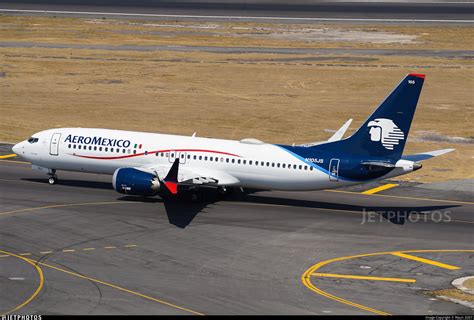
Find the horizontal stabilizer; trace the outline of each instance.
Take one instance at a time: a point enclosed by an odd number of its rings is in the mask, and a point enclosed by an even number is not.
[[[455,149],[450,148],[448,149],[444,149],[426,152],[410,155],[403,155],[401,159],[406,160],[417,162],[429,159],[435,157],[454,151]]]

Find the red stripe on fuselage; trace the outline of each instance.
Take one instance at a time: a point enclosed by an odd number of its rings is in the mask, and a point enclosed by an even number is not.
[[[238,157],[242,157],[241,156],[234,154],[230,153],[211,150],[193,149],[169,149],[167,150],[161,150],[151,151],[147,152],[147,155],[150,155],[163,152],[205,152],[214,153],[232,156]],[[90,156],[71,154],[72,155],[78,157],[90,159],[105,160],[111,160],[122,159],[140,156],[145,155],[144,151],[143,153],[132,154],[128,155],[120,156],[106,157]]]

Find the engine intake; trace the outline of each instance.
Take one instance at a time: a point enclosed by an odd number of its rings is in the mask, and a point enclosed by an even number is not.
[[[113,187],[117,192],[124,194],[138,195],[147,196],[152,196],[158,194],[160,190],[160,183],[157,177],[150,173],[146,172],[133,168],[118,168],[114,173],[112,181]]]

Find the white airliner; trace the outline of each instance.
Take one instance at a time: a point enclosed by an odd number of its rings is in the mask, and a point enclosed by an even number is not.
[[[213,186],[224,194],[232,187],[272,190],[310,190],[325,189],[357,184],[398,176],[420,169],[421,161],[455,150],[447,149],[411,155],[402,155],[425,76],[420,74],[408,74],[356,132],[346,139],[341,139],[350,124],[351,119],[327,141],[294,146],[270,144],[251,138],[238,141],[185,136],[90,128],[61,128],[42,131],[35,134],[30,138],[15,145],[13,151],[33,164],[33,168],[43,171],[50,176],[49,183],[54,185],[58,180],[56,172],[60,170],[113,174],[112,182],[114,189],[120,193],[146,196],[161,195],[172,195],[201,186]]]

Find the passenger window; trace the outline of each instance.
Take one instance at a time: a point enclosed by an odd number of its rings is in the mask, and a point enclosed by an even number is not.
[[[258,165],[260,163],[257,161],[255,161],[255,165]]]
[[[302,169],[302,165],[299,165],[299,169],[301,170]]]
[[[134,148],[133,153],[134,154],[136,154],[136,150]]]
[[[277,167],[279,168],[280,167],[280,163],[277,163]]]
[[[243,160],[243,164],[245,165],[246,164],[246,160]]]
[[[196,160],[197,158],[196,154],[195,156],[194,154],[193,159]]]
[[[205,155],[204,160],[207,161],[208,157],[206,156]]]
[[[241,162],[241,160],[239,158],[237,162],[239,165]]]
[[[155,155],[158,156],[159,156],[159,153],[157,151]]]
[[[268,162],[265,164],[268,166],[271,164]]]
[[[89,146],[88,149],[91,150],[92,150],[92,146]]]
[[[146,150],[144,153],[145,156],[149,154],[148,153]],[[120,149],[117,149],[117,153],[119,150]]]
[[[226,158],[226,162],[229,163],[229,158]]]
[[[282,167],[283,168],[285,168],[285,164],[283,162]]]
[[[187,159],[190,159],[192,157],[189,155],[187,155]]]
[[[252,165],[252,160],[249,160],[249,165]]]
[[[271,166],[274,167],[275,165],[275,163],[271,163]]]
[[[293,165],[293,169],[296,169],[297,167],[297,165]]]
[[[122,149],[124,150],[121,152],[126,153],[126,149]]]
[[[232,163],[235,163],[235,159],[232,159]]]
[[[99,151],[102,151],[102,147],[99,147]]]
[[[68,148],[71,148],[71,144],[70,145],[69,143]]]
[[[202,160],[202,156],[199,156],[199,160]]]
[[[307,166],[305,164],[304,169],[305,170],[307,170]]]

